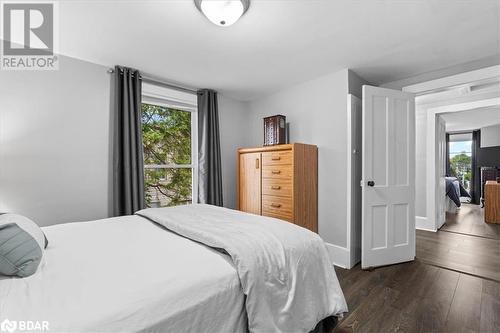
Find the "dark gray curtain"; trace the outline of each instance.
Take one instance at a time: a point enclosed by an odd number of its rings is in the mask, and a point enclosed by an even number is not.
[[[471,172],[471,187],[470,194],[472,199],[472,203],[479,204],[480,202],[481,192],[480,177],[481,179],[480,173],[480,169],[477,162],[477,154],[480,147],[480,130],[476,130],[472,132],[472,159]]]
[[[114,216],[130,215],[145,207],[144,186],[144,175],[141,116],[141,90],[142,80],[139,71],[132,69],[119,66],[116,66],[114,72],[115,96],[115,100],[113,120],[114,136],[113,141],[113,210]]]
[[[197,92],[198,100],[198,162],[199,166],[198,185],[198,202],[219,206],[223,206],[221,160],[219,127],[217,93],[208,89],[204,89]]]

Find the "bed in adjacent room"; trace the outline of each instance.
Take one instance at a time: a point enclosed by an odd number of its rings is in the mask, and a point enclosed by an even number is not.
[[[461,198],[467,198],[471,199],[471,197],[467,190],[463,186],[459,180],[455,177],[445,177],[446,187],[446,211],[452,213],[456,213],[457,209],[461,207]]]
[[[86,222],[64,224],[42,228],[50,243],[36,274],[24,278],[4,277],[0,279],[0,319],[47,321],[51,332],[231,332],[263,332],[271,330],[278,332],[306,332],[311,330],[324,318],[341,314],[347,310],[343,295],[321,239],[310,231],[279,220],[206,205],[192,205],[181,207],[142,210],[136,215]]]

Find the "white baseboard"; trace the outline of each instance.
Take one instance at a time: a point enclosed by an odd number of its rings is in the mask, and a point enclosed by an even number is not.
[[[350,253],[349,249],[325,242],[329,255],[331,263],[334,265],[344,268],[349,268],[350,266]]]
[[[416,229],[420,230],[436,232],[437,230],[435,226],[434,221],[429,221],[427,217],[416,216]]]

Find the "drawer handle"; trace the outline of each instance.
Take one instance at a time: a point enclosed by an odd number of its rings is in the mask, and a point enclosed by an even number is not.
[[[281,157],[279,156],[272,156],[272,160],[275,161],[277,161],[281,159]]]
[[[259,159],[256,159],[256,163],[255,168],[258,169],[259,169],[260,163]]]
[[[275,208],[279,208],[283,205],[280,204],[272,203],[271,206]]]
[[[282,172],[279,170],[272,170],[272,174],[279,174]]]
[[[271,189],[276,190],[280,190],[281,188],[281,186],[272,186]]]

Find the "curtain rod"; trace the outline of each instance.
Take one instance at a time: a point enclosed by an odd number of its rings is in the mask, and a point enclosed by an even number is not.
[[[151,83],[173,89],[186,92],[197,94],[197,90],[177,85],[164,81],[142,74],[141,73],[141,77],[143,81]],[[115,70],[111,68],[106,71],[110,74],[111,74],[115,72]]]

